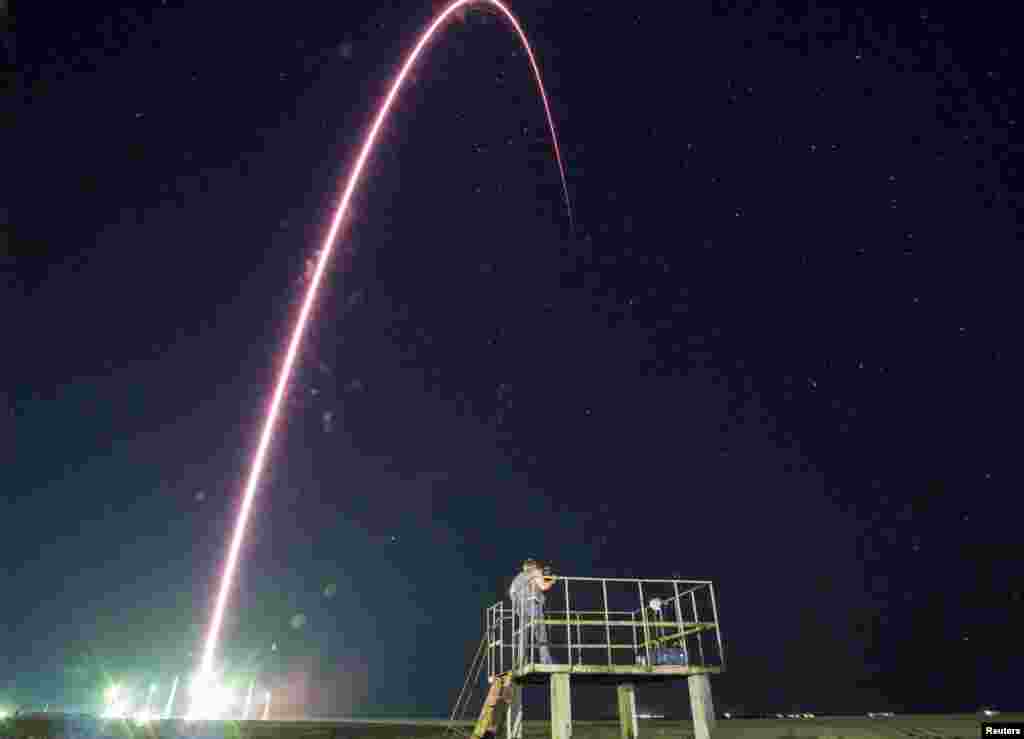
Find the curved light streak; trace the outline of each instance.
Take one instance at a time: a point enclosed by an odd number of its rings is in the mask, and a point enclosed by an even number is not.
[[[497,9],[511,24],[526,50],[545,109],[562,183],[563,194],[571,225],[573,217],[556,130],[539,69],[531,47],[518,21],[508,8],[498,0],[455,0],[438,14],[420,38],[402,66],[376,116],[354,164],[320,253],[319,258],[292,334],[272,397],[244,490],[243,498],[222,576],[221,583],[205,644],[199,671],[200,676],[211,675],[219,636],[254,496],[260,481],[286,390],[325,269],[331,257],[341,225],[368,158],[374,146],[383,123],[412,67],[437,30],[459,9],[474,4],[489,5]]]

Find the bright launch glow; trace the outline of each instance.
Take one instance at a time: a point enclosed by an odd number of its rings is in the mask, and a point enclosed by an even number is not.
[[[235,697],[230,689],[218,681],[212,672],[198,673],[189,687],[190,699],[190,708],[186,719],[191,720],[214,720],[224,717],[235,702]]]
[[[543,104],[561,177],[563,193],[571,225],[573,217],[557,134],[539,69],[531,47],[518,21],[508,8],[498,0],[455,0],[437,15],[419,39],[401,67],[377,113],[352,169],[322,247],[288,345],[268,408],[257,448],[253,457],[223,572],[219,590],[208,631],[199,670],[205,681],[211,676],[220,632],[254,496],[260,481],[284,397],[319,288],[332,254],[344,218],[369,156],[396,97],[411,69],[435,33],[461,8],[477,4],[494,7],[509,21],[525,48]]]

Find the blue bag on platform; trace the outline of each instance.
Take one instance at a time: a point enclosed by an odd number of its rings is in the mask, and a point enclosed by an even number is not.
[[[684,666],[688,665],[687,656],[684,650],[680,648],[668,647],[659,647],[652,650],[651,654],[652,660],[652,664],[656,666],[667,665]]]

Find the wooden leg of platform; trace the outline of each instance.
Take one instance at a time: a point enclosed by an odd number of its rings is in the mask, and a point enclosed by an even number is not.
[[[570,686],[570,676],[564,673],[560,674],[556,673],[550,676],[552,739],[571,739],[572,733],[571,699]]]
[[[512,683],[508,689],[510,693],[510,699],[507,704],[506,731],[507,739],[522,739],[523,733],[523,727],[522,686]]]
[[[694,725],[694,739],[712,739],[715,723],[715,718],[709,676],[706,672],[700,674],[690,675],[687,679]]]
[[[487,735],[496,736],[497,722],[497,705],[501,699],[502,690],[504,686],[504,680],[500,678],[493,680],[484,701],[479,718],[470,739],[481,739]]]
[[[634,684],[621,684],[617,686],[618,698],[618,707],[622,739],[638,739],[638,723],[636,711],[635,688]]]

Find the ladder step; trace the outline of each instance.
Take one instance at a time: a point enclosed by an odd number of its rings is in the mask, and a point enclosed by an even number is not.
[[[511,675],[503,675],[495,678],[486,697],[472,735],[472,739],[484,739],[486,735],[497,736],[497,715],[495,711],[498,704],[510,701],[510,695]]]

